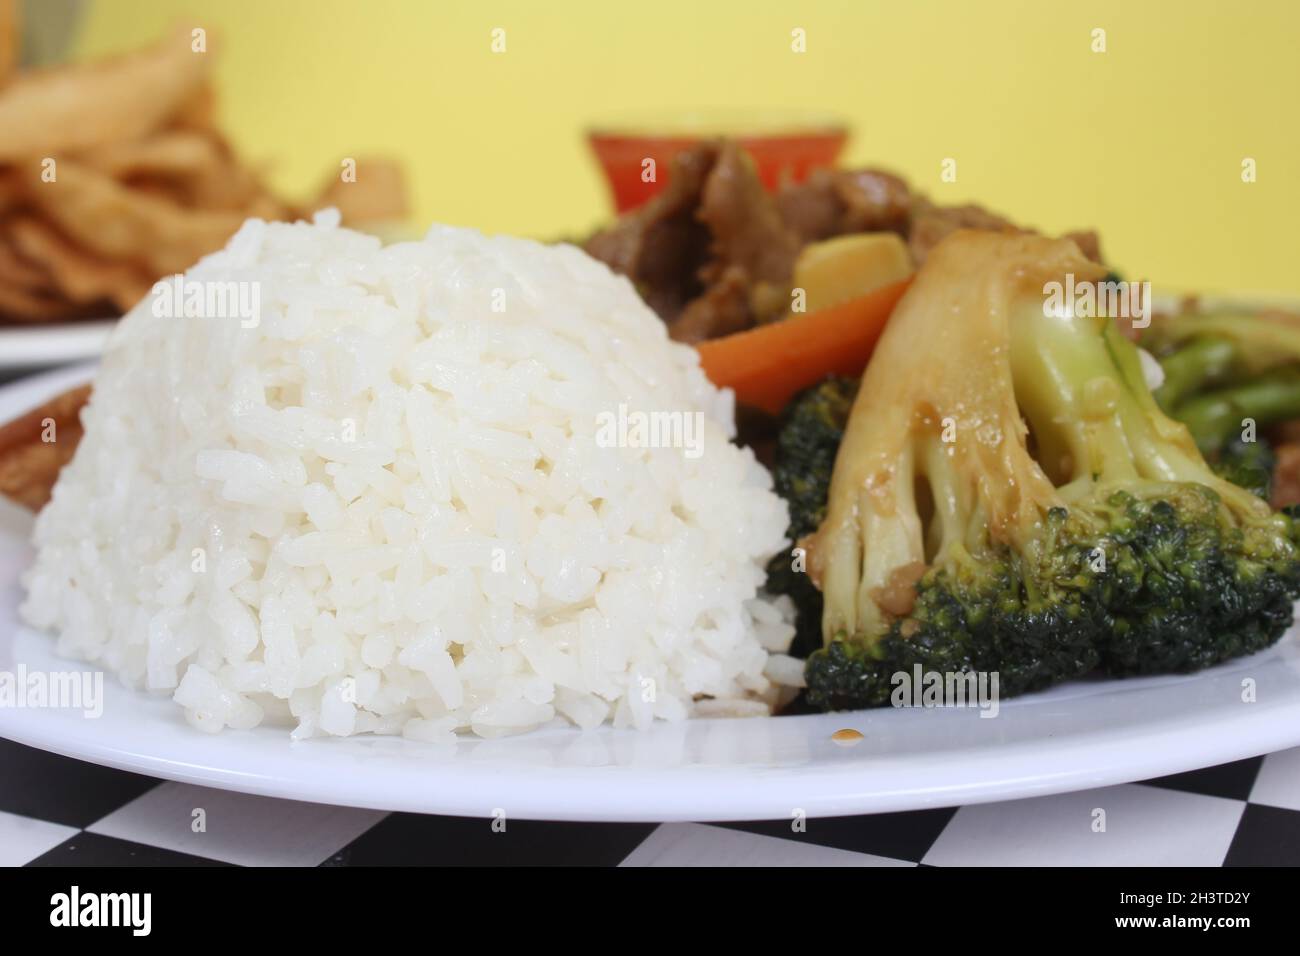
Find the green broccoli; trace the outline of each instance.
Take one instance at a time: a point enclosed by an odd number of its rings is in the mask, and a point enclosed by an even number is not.
[[[1245,441],[1235,435],[1208,461],[1218,475],[1267,501],[1271,496],[1276,457],[1271,444],[1266,438],[1258,437],[1252,441]]]
[[[776,490],[788,503],[790,514],[788,535],[797,546],[800,540],[817,529],[824,518],[835,459],[858,387],[856,378],[829,377],[820,383],[805,390],[790,401],[780,417],[773,470]],[[789,595],[797,610],[796,635],[790,650],[795,656],[804,657],[821,645],[822,596],[807,574],[797,569],[793,553],[779,553],[769,562],[766,588],[769,593]]]
[[[1029,691],[1099,669],[1114,675],[1191,670],[1263,648],[1284,633],[1300,590],[1300,548],[1293,520],[1211,471],[1185,427],[1163,415],[1144,381],[1138,351],[1109,321],[1045,308],[1044,285],[1070,273],[1090,281],[1100,274],[1070,242],[1035,236],[958,232],[937,246],[891,319],[861,383],[835,464],[825,520],[809,543],[809,570],[823,587],[823,646],[807,662],[808,701],[832,709],[885,704],[899,671],[997,672],[1004,696]]]

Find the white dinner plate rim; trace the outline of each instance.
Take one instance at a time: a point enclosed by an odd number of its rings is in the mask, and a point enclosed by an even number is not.
[[[1124,726],[1123,731],[1067,733],[957,752],[862,754],[829,742],[838,727],[917,727],[928,718],[939,735],[963,732],[962,720],[976,714],[881,711],[660,725],[642,735],[630,730],[549,728],[502,743],[473,741],[458,745],[456,754],[416,742],[379,738],[290,742],[282,729],[268,728],[210,736],[187,728],[171,704],[110,685],[123,719],[112,724],[71,718],[64,712],[0,708],[0,736],[48,751],[154,777],[272,797],[386,810],[489,817],[497,808],[519,819],[611,821],[742,820],[847,815],[1006,800],[1118,784],[1239,760],[1300,744],[1300,645],[1293,631],[1275,648],[1197,675],[1067,686],[1001,704],[1014,725],[1021,711],[1070,726],[1073,713],[1086,723],[1099,696],[1114,706],[1197,693],[1203,686],[1235,687],[1236,673],[1267,673],[1283,693],[1257,705]],[[91,375],[93,365],[54,371],[0,388],[0,422]],[[22,659],[49,668],[59,666],[48,640],[11,627],[0,630],[0,669],[22,639],[32,646]],[[588,747],[608,753],[633,752],[632,760],[591,766],[529,761],[510,754],[567,754]],[[707,756],[702,761],[637,763],[636,751],[664,744]],[[744,758],[745,750],[770,735],[797,756],[770,764]],[[0,619],[12,612],[18,593],[12,577],[0,580]],[[709,762],[708,746],[735,753]],[[0,546],[14,538],[0,527]]]
[[[0,325],[0,372],[8,373],[93,359],[100,355],[118,319],[106,318],[71,322]]]

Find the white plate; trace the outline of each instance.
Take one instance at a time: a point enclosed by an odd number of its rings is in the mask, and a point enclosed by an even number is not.
[[[117,319],[105,319],[65,323],[0,326],[0,373],[9,373],[27,369],[58,365],[94,358],[100,354]]]
[[[390,810],[562,820],[669,820],[788,819],[799,811],[812,816],[900,810],[1015,798],[1114,784],[1226,762],[1300,744],[1300,645],[1293,631],[1275,648],[1195,675],[1121,681],[1084,681],[1004,703],[996,719],[981,718],[977,710],[896,710],[740,720],[705,720],[656,726],[647,732],[550,728],[512,739],[466,740],[445,748],[384,737],[290,741],[282,728],[205,735],[188,727],[171,701],[134,693],[106,679],[103,712],[96,720],[71,710],[0,708],[0,736],[58,753],[154,776],[269,796]],[[0,503],[0,671],[78,671],[87,666],[55,658],[50,638],[18,625],[19,575],[31,559],[29,514]],[[0,390],[0,422],[88,376],[85,368],[54,373]],[[836,744],[830,735],[840,728],[856,728],[866,736],[852,747]],[[1243,681],[1253,680],[1255,703],[1243,702]]]

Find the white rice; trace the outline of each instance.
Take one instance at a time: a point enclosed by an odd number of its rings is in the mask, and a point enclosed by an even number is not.
[[[340,227],[328,212],[311,224],[246,223],[227,248],[196,265],[188,280],[256,283],[261,319],[156,316],[152,296],[121,321],[96,379],[83,440],[36,524],[37,560],[26,576],[25,620],[57,634],[60,653],[95,662],[134,687],[171,696],[195,727],[209,731],[280,722],[300,737],[380,732],[436,740],[461,730],[494,737],[563,719],[585,728],[605,722],[643,727],[656,718],[765,712],[777,693],[764,669],[790,642],[789,614],[758,596],[765,560],[782,546],[787,511],[751,452],[733,445],[733,397],[706,382],[693,349],[673,343],[629,283],[576,249],[435,226],[424,241],[392,245]],[[611,447],[598,439],[598,417],[622,405],[633,411],[703,413],[698,456],[680,447]],[[787,659],[777,659],[771,676],[794,673]]]

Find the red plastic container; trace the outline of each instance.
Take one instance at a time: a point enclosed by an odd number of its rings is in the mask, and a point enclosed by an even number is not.
[[[607,178],[616,211],[621,213],[639,206],[665,187],[668,180],[674,155],[703,140],[723,136],[739,142],[754,158],[760,178],[770,191],[785,181],[801,181],[816,167],[834,166],[847,140],[847,128],[832,122],[803,124],[791,123],[771,127],[769,132],[734,134],[720,123],[715,134],[707,128],[657,133],[624,129],[598,128],[588,134],[589,141]],[[654,159],[654,181],[647,181],[643,174],[646,159]]]

